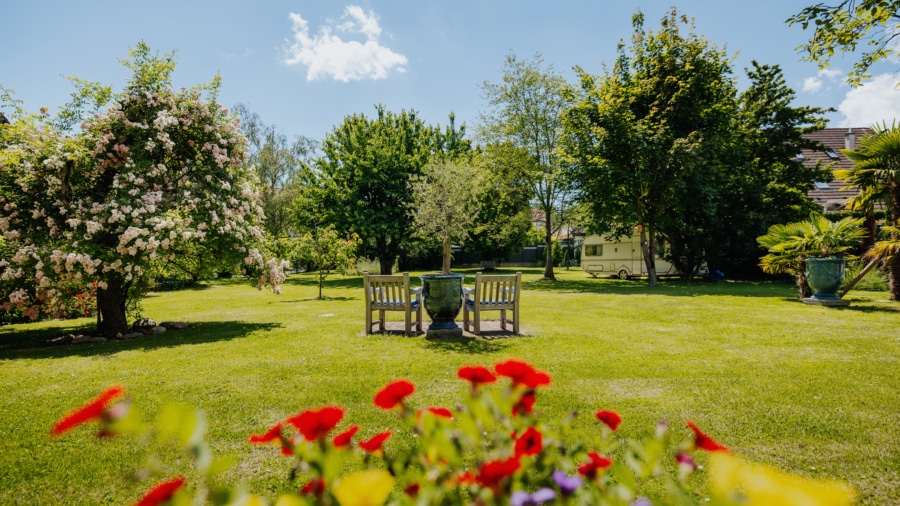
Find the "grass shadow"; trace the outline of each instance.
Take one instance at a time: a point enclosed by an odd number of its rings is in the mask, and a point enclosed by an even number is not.
[[[95,327],[85,325],[20,332],[0,337],[0,361],[24,358],[60,358],[74,356],[92,356],[113,354],[121,351],[140,350],[148,350],[206,343],[227,341],[244,337],[259,331],[267,331],[282,327],[280,323],[253,323],[238,321],[191,322],[185,329],[127,340],[110,340],[105,342],[63,345],[50,345],[46,340],[70,333],[91,333]]]
[[[426,348],[434,350],[474,355],[493,354],[508,348],[509,344],[506,337],[496,337],[489,339],[463,336],[457,337],[439,337],[435,336],[429,337],[426,335],[424,342]]]

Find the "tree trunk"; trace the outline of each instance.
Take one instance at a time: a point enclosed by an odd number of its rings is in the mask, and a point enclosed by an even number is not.
[[[651,233],[648,241],[647,233],[642,224],[639,224],[640,234],[640,239],[642,254],[647,270],[648,278],[648,287],[655,287],[657,284],[657,278],[654,257],[655,251],[653,234]]]
[[[378,258],[380,265],[380,274],[384,275],[388,275],[392,274],[393,265],[397,257],[397,248],[386,239],[382,238],[376,240],[376,257]]]
[[[129,328],[125,311],[127,299],[128,286],[120,276],[114,275],[106,280],[107,289],[97,288],[98,332],[102,335],[108,337],[115,337],[118,333],[126,334]]]
[[[552,247],[552,233],[551,216],[550,216],[552,209],[548,208],[543,211],[545,211],[545,242],[546,246],[545,257],[545,269],[543,279],[548,280],[556,280],[553,268]]]
[[[800,272],[797,276],[797,282],[799,294],[800,299],[808,298],[812,296],[812,291],[809,285],[806,277],[805,272]]]
[[[893,256],[887,263],[889,283],[890,299],[892,301],[900,301],[900,256]]]
[[[449,238],[444,241],[443,245],[442,268],[442,275],[450,275],[451,253],[451,244]]]

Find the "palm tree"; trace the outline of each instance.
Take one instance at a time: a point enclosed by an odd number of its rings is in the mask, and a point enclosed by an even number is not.
[[[851,200],[851,204],[863,206],[871,205],[875,202],[884,202],[890,214],[890,223],[896,224],[900,218],[900,126],[893,122],[889,128],[884,122],[881,126],[875,124],[872,134],[862,138],[859,142],[856,150],[842,150],[854,163],[854,168],[836,171],[836,177],[860,188],[861,192],[858,196]],[[890,300],[900,300],[900,255],[892,255],[885,261],[889,272]],[[896,227],[885,227],[893,230],[889,242],[897,242],[900,238]]]
[[[862,257],[870,261],[854,279],[847,283],[840,293],[841,298],[862,279],[879,263],[884,260],[888,265],[893,258],[900,256],[900,240],[896,239],[900,234],[900,226],[883,226],[881,232],[887,236],[886,239],[876,242]]]
[[[864,219],[847,217],[833,223],[822,215],[812,214],[809,220],[787,224],[777,224],[770,227],[767,234],[757,238],[757,242],[770,252],[761,258],[760,265],[764,272],[772,274],[786,273],[796,276],[800,299],[810,297],[812,293],[806,278],[805,260],[809,258],[822,257],[848,258],[853,248],[858,247],[860,241],[865,235],[865,230],[860,227]]]

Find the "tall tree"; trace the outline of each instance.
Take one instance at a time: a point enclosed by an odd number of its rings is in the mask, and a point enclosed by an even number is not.
[[[734,116],[731,142],[725,145],[721,158],[723,167],[718,196],[716,224],[709,232],[716,245],[707,249],[707,260],[721,269],[745,272],[756,269],[759,253],[756,238],[764,233],[773,224],[801,221],[817,208],[806,194],[815,181],[827,181],[833,177],[823,165],[807,166],[796,155],[804,149],[823,149],[818,143],[807,139],[802,135],[825,128],[824,108],[793,105],[796,94],[785,82],[780,68],[776,65],[761,65],[754,60],[746,72],[751,85],[738,96],[738,109]]]
[[[873,49],[863,52],[848,75],[847,82],[857,87],[862,80],[870,77],[869,70],[874,63],[887,58],[895,51],[889,46],[900,34],[897,26],[900,21],[900,0],[842,0],[835,5],[828,5],[821,3],[805,8],[787,20],[788,25],[800,24],[804,30],[813,25],[813,34],[809,41],[796,49],[806,54],[805,59],[819,64],[821,69],[827,67],[836,52],[855,52],[860,42],[864,41]]]
[[[573,195],[568,166],[558,153],[562,132],[561,114],[569,105],[564,95],[567,84],[563,77],[555,73],[552,65],[544,67],[540,54],[529,60],[519,60],[513,53],[506,57],[501,83],[484,82],[481,88],[489,109],[480,115],[479,136],[488,144],[508,144],[524,151],[534,162],[528,166],[527,180],[537,207],[545,215],[544,239],[549,253],[555,231],[553,218],[559,210],[568,209]],[[555,279],[552,258],[548,253],[545,264],[544,279]]]
[[[414,111],[391,112],[378,105],[376,118],[369,118],[362,114],[348,116],[327,135],[322,145],[322,155],[315,160],[310,182],[303,187],[304,194],[298,204],[301,224],[309,229],[318,224],[333,224],[341,235],[356,234],[379,261],[381,274],[390,274],[394,263],[401,249],[412,237],[412,219],[410,215],[412,196],[409,184],[410,177],[419,174],[432,153],[436,129],[425,124]]]
[[[707,206],[700,212],[710,216],[715,210],[712,206],[716,175],[705,171],[715,171],[720,165],[716,159],[718,141],[727,129],[733,109],[734,86],[731,76],[730,61],[726,54],[695,33],[691,24],[689,33],[681,34],[680,24],[689,22],[674,9],[662,19],[659,32],[645,31],[643,15],[639,12],[633,17],[634,32],[629,54],[624,43],[620,43],[617,63],[603,75],[595,78],[576,67],[581,83],[580,100],[565,113],[566,136],[565,153],[576,167],[575,176],[582,200],[592,213],[592,230],[614,236],[629,234],[637,229],[651,287],[657,283],[655,261],[664,227],[686,233],[689,226],[673,222],[672,217],[678,208],[687,209],[689,200]]]
[[[0,261],[3,280],[28,279],[27,285],[7,294],[8,302],[34,313],[36,306],[58,302],[62,283],[98,281],[98,330],[107,336],[127,331],[126,309],[146,291],[154,268],[186,242],[204,243],[224,264],[244,263],[261,285],[278,283],[284,278],[279,262],[265,262],[257,247],[263,238],[255,175],[244,162],[244,141],[233,118],[215,101],[220,79],[190,90],[173,91],[169,78],[175,66],[173,54],[158,57],[143,42],[130,52],[131,59],[123,62],[134,73],[123,91],[113,96],[106,113],[85,119],[81,133],[67,135],[42,115],[17,116],[10,125],[0,125],[0,230],[15,254]]]
[[[864,137],[859,141],[855,150],[842,150],[855,165],[852,169],[836,171],[837,177],[860,188],[861,192],[855,202],[864,206],[872,202],[883,201],[890,214],[890,221],[892,225],[900,223],[900,168],[900,126],[895,123],[889,127],[884,123],[880,125],[874,125],[872,134]],[[891,300],[900,300],[900,256],[889,256],[887,262]],[[896,242],[900,239],[893,227],[891,241]]]

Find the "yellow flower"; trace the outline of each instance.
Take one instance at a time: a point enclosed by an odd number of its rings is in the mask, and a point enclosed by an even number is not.
[[[387,471],[378,469],[370,469],[351,474],[342,479],[333,489],[334,494],[341,506],[379,506],[383,504],[394,487],[395,480]]]
[[[718,452],[710,455],[710,471],[712,492],[719,499],[749,506],[838,506],[851,505],[857,493],[850,486],[842,482],[830,480],[817,480],[786,473],[764,465],[745,462],[732,455]]]

